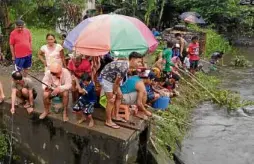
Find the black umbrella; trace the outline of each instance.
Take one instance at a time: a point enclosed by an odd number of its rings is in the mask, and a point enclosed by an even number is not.
[[[205,22],[201,15],[195,12],[186,12],[182,13],[179,17],[181,17],[179,18],[186,22],[190,23],[205,24]]]

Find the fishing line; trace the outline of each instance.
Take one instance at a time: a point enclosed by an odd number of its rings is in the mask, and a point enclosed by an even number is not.
[[[223,71],[233,73],[231,72],[235,73],[247,75],[251,75],[254,73],[248,73],[242,72],[235,70],[227,69],[217,65],[214,66],[216,67]],[[205,60],[201,59],[200,60],[210,65],[210,66],[213,65],[209,62]]]
[[[9,164],[13,163],[12,162],[13,148],[13,136],[14,122],[14,117],[12,113],[11,120],[11,128],[10,139],[9,143],[10,147],[9,158]]]

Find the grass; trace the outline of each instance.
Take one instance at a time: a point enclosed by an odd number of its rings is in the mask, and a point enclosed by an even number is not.
[[[3,135],[5,134],[0,133],[0,160],[2,160],[8,153],[8,147],[7,136]]]

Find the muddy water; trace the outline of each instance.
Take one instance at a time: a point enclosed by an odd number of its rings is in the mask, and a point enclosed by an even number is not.
[[[192,126],[182,145],[182,148],[180,156],[181,160],[186,164],[254,164],[254,116],[244,117],[233,114],[229,114],[224,110],[218,110],[218,107],[209,103],[204,103],[195,110],[193,114],[193,121]],[[241,70],[236,70],[229,72],[223,72],[223,88],[231,89],[240,93],[243,99],[254,100],[254,67],[249,69]],[[249,54],[246,57],[250,60],[254,61],[254,48],[244,48],[245,54]]]

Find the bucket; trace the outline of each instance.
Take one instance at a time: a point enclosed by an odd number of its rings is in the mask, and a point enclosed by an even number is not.
[[[51,108],[51,112],[58,114],[58,113],[62,113],[63,111],[63,105],[61,97],[55,96],[57,97],[53,97],[51,101],[52,101]]]
[[[167,109],[170,102],[170,98],[168,97],[163,96],[159,98],[153,103],[152,107],[156,109],[166,110]]]
[[[101,106],[105,108],[106,108],[107,103],[107,99],[105,95],[103,95],[100,97],[100,101],[99,101]]]

